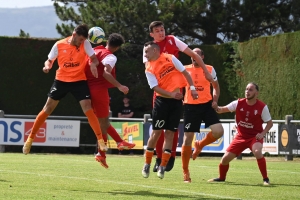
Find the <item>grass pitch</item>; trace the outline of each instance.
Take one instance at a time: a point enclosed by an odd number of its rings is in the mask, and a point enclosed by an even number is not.
[[[257,200],[262,199],[266,200],[271,199],[300,199],[300,159],[297,158],[292,161],[284,161],[283,157],[273,158],[267,157],[267,165],[271,186],[262,186],[262,179],[255,158],[243,158],[243,160],[235,160],[231,162],[226,182],[224,183],[207,183],[207,179],[218,177],[218,165],[220,158],[215,158],[201,157],[194,161],[190,160],[190,170],[192,183],[183,183],[181,164],[181,158],[177,157],[174,168],[171,172],[166,172],[164,180],[157,178],[151,167],[150,177],[146,179],[142,177],[141,172],[144,161],[143,156],[115,155],[108,155],[107,161],[109,165],[108,169],[103,168],[100,164],[94,161],[93,155],[73,155],[51,154],[31,154],[27,155],[8,153],[0,153],[0,199],[75,199],[100,199],[111,200],[109,199],[144,200],[181,199],[192,200],[201,199],[208,200],[231,199],[253,199]]]

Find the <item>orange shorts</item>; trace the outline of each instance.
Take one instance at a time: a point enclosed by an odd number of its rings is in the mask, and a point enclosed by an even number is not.
[[[110,102],[108,90],[107,88],[96,87],[94,86],[89,86],[91,98],[92,107],[97,118],[105,118],[109,116],[109,106]]]
[[[259,142],[263,144],[263,139],[259,140],[256,139],[255,136],[248,139],[246,139],[240,136],[236,135],[234,139],[230,144],[226,151],[229,152],[236,154],[237,156],[241,154],[244,150],[248,148],[252,151],[252,147],[254,143]]]

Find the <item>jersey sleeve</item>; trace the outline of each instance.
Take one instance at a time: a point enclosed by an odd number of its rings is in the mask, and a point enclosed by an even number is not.
[[[234,112],[235,111],[238,104],[238,100],[234,100],[236,101],[233,101],[224,107],[227,107],[230,112]]]
[[[173,55],[172,56],[172,62],[177,70],[181,72],[182,72],[186,69],[185,68],[181,62]]]
[[[114,67],[117,61],[117,57],[115,55],[111,54],[108,55],[101,61],[104,66],[106,65],[110,65],[112,69],[113,67],[114,69]]]
[[[158,85],[158,81],[155,76],[155,75],[149,72],[145,72],[147,79],[149,85],[151,89]]]
[[[85,40],[84,43],[84,47],[86,54],[90,57],[94,54],[95,54],[94,50],[91,45],[89,41],[87,40]]]
[[[265,107],[263,109],[261,117],[264,122],[267,122],[271,120],[272,119],[268,108],[266,104]]]
[[[217,77],[215,69],[212,67],[211,76],[212,74],[213,80],[213,81],[217,81],[218,80]]]
[[[48,59],[53,61],[54,60],[57,58],[58,54],[58,52],[57,43],[55,43],[52,48],[49,54],[48,55]]]
[[[187,44],[180,40],[176,37],[174,35],[174,38],[176,45],[181,52],[182,52],[189,46]]]

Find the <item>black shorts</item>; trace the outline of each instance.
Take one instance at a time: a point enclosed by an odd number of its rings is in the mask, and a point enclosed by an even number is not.
[[[209,102],[201,104],[185,104],[184,107],[184,132],[199,132],[202,120],[205,124],[205,127],[208,127],[214,124],[220,123],[220,121],[218,116],[216,112],[212,107],[212,101],[209,101]]]
[[[178,100],[170,98],[166,98],[159,96],[157,96],[154,102],[154,105],[152,113],[152,129],[155,130],[159,130],[163,129],[170,130],[175,132],[178,128],[182,112],[183,105],[182,100]]]
[[[88,86],[87,81],[67,82],[60,81],[55,79],[51,88],[47,96],[55,100],[61,100],[64,96],[65,98],[66,94],[70,92],[76,99],[78,101],[80,101],[86,99],[90,99],[90,94]]]

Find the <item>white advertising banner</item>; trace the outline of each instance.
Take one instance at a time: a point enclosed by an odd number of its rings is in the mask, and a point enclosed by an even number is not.
[[[204,147],[202,150],[203,153],[225,153],[226,150],[229,145],[229,123],[222,123],[222,124],[224,131],[224,132],[223,136],[214,142]],[[194,148],[194,141],[197,140],[202,140],[207,134],[210,130],[210,128],[205,129],[205,125],[202,123],[200,128],[200,132],[196,132],[194,138],[194,139],[192,144]]]
[[[40,128],[36,134],[33,144],[33,146],[54,146],[79,147],[80,123],[80,121],[66,120],[47,120]],[[0,118],[0,145],[23,145],[27,139],[33,126],[34,120],[28,119]]]
[[[274,155],[278,155],[278,124],[275,124],[274,122],[273,126],[265,136],[264,139],[263,148],[262,152],[264,153],[267,152]],[[231,142],[236,134],[237,134],[236,127],[236,123],[230,123],[230,134],[229,141]],[[249,148],[242,152],[245,153],[249,153],[251,152]],[[267,124],[263,124],[263,129],[266,125]]]

